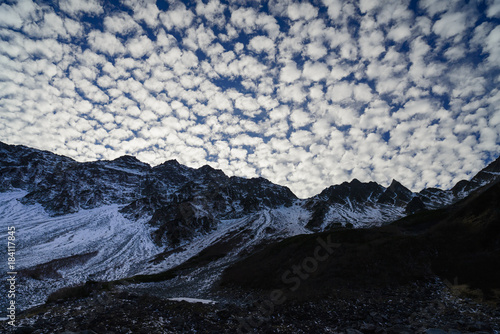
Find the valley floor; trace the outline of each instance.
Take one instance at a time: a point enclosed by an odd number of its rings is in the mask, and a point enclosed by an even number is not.
[[[98,289],[85,298],[61,300],[43,305],[26,311],[19,315],[17,333],[61,333],[65,332],[88,333],[272,333],[425,333],[433,334],[450,333],[500,333],[500,308],[485,304],[479,304],[467,298],[459,297],[453,293],[454,288],[439,281],[429,283],[414,283],[403,287],[357,291],[335,291],[315,300],[300,300],[291,296],[280,305],[270,304],[268,292],[261,292],[258,297],[245,291],[226,291],[228,295],[245,297],[245,301],[229,302],[223,298],[224,293],[219,291],[217,300],[227,301],[214,303],[191,303],[184,301],[174,301],[150,295],[141,295],[129,292],[126,286],[116,286],[108,290]],[[0,324],[0,331],[13,329],[4,322]]]

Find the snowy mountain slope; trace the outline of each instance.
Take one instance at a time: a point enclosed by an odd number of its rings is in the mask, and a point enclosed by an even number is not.
[[[229,265],[254,252],[264,246],[295,235],[312,233],[304,227],[306,223],[310,218],[310,213],[298,204],[288,208],[284,207],[261,211],[239,219],[223,220],[217,229],[202,237],[197,238],[157,261],[153,261],[140,275],[152,275],[170,270],[175,270],[175,277],[157,282],[148,282],[147,278],[141,277],[147,282],[127,285],[126,290],[146,291],[164,297],[174,297],[179,296],[201,298],[212,298],[212,290],[222,273]]]
[[[24,205],[18,201],[26,193],[22,191],[0,193],[0,231],[7,231],[7,226],[16,226],[16,268],[22,278],[18,286],[22,289],[18,302],[26,308],[29,304],[43,302],[47,295],[61,287],[81,283],[90,279],[105,281],[117,279],[133,275],[144,268],[144,260],[160,252],[160,248],[153,243],[150,236],[150,227],[143,222],[131,221],[123,217],[118,211],[118,205],[105,206],[95,209],[81,211],[77,213],[54,217],[49,216],[40,205]]]
[[[304,226],[309,218],[309,213],[298,205],[288,208],[284,207],[262,211],[237,219],[222,220],[214,230],[205,235],[200,234],[193,241],[184,243],[175,249],[160,247],[154,243],[151,237],[152,228],[146,220],[134,221],[125,218],[119,211],[119,205],[111,205],[61,216],[52,217],[45,212],[41,205],[24,205],[18,200],[26,194],[25,190],[0,193],[0,228],[5,232],[8,226],[16,226],[16,237],[19,242],[16,250],[17,268],[21,278],[19,285],[22,289],[19,300],[20,307],[25,308],[44,302],[47,296],[61,287],[84,283],[89,280],[106,281],[118,280],[139,274],[148,275],[170,269],[187,261],[210,247],[224,245],[220,258],[185,274],[177,280],[168,283],[168,287],[180,289],[188,285],[191,294],[206,290],[227,265],[239,258],[240,254],[250,253],[260,245],[298,234],[310,233]],[[169,251],[174,251],[166,257],[161,254]]]
[[[388,188],[381,186],[374,182],[363,183],[355,179],[353,181],[331,186],[307,201],[305,205],[313,211],[311,219],[308,223],[307,227],[316,231],[322,231],[326,229],[343,226],[362,227],[377,225],[404,217],[406,206],[415,195],[409,190],[394,180]]]

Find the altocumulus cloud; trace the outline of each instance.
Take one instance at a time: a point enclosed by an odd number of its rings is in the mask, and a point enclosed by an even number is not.
[[[111,2],[99,0],[62,0],[56,1],[6,0],[0,6],[0,140],[13,144],[22,144],[48,150],[80,160],[112,159],[124,154],[134,155],[145,162],[156,164],[172,158],[194,167],[208,164],[229,174],[250,177],[263,176],[277,183],[289,186],[298,196],[310,196],[328,185],[356,178],[365,181],[373,180],[386,185],[394,178],[415,190],[433,186],[447,187],[477,171],[500,153],[500,1],[369,0],[351,1],[334,0],[314,1],[273,0],[266,2],[209,0],[202,1],[124,0]]]

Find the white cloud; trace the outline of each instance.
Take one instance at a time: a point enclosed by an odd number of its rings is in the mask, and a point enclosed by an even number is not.
[[[293,82],[300,78],[301,74],[301,72],[297,67],[296,63],[292,61],[290,61],[281,69],[280,76],[281,81],[287,82],[288,83]]]
[[[148,37],[143,35],[137,38],[132,39],[127,42],[127,48],[132,57],[136,58],[140,58],[144,56],[153,52],[154,46],[152,42]]]
[[[311,132],[304,130],[299,130],[294,132],[293,132],[290,137],[290,141],[293,145],[302,147],[311,145],[313,142],[313,138],[314,138],[311,133]],[[301,154],[296,154],[297,158]]]
[[[342,7],[343,3],[339,0],[323,0],[323,3],[327,6],[328,10],[327,11],[330,18],[334,20],[338,19],[341,14]]]
[[[210,24],[215,24],[219,26],[224,25],[226,20],[224,15],[224,11],[227,5],[221,4],[219,0],[212,0],[205,4],[199,1],[196,6],[196,13],[205,17]]]
[[[433,32],[440,35],[442,37],[447,38],[452,37],[456,35],[462,34],[467,27],[467,13],[447,13],[440,18],[433,26]]]
[[[297,109],[291,112],[290,118],[292,122],[292,126],[295,128],[300,128],[307,125],[311,123],[311,119],[309,114],[300,109]]]
[[[489,54],[488,59],[489,63],[495,66],[499,66],[500,64],[500,27],[496,27],[496,28],[492,30],[486,38],[486,43],[485,48]]]
[[[389,112],[389,107],[385,101],[378,100],[371,103],[368,108],[365,109],[361,116],[359,120],[359,128],[367,130],[375,129],[379,129],[382,131],[389,131],[393,127],[396,122],[391,116]]]
[[[379,4],[378,1],[368,0],[360,0],[359,5],[360,10],[362,13],[366,13],[371,11],[376,8]]]
[[[318,9],[309,3],[307,2],[303,2],[299,3],[294,3],[288,6],[287,13],[290,19],[294,21],[297,20],[302,19],[309,20],[317,16],[318,12]]]
[[[98,0],[59,0],[59,8],[63,11],[72,16],[80,16],[82,13],[90,15],[103,14],[103,9],[101,5]]]
[[[395,118],[401,120],[407,120],[415,116],[426,116],[431,113],[436,108],[427,100],[418,100],[414,101],[410,101],[405,104],[404,107],[397,111],[394,115]]]
[[[125,48],[118,38],[113,35],[109,33],[103,33],[99,31],[93,30],[88,34],[87,39],[90,45],[95,51],[104,53],[110,56],[114,56],[125,52]]]
[[[190,26],[194,17],[193,11],[188,10],[183,4],[179,4],[175,9],[165,12],[161,12],[159,15],[160,19],[163,24],[168,30],[177,29],[182,29],[186,28]]]
[[[443,12],[448,8],[450,4],[445,1],[424,0],[420,0],[422,1],[419,1],[419,6],[423,9],[427,10],[427,11],[431,17],[439,13]]]
[[[275,18],[264,13],[258,13],[252,8],[245,8],[241,7],[236,10],[232,11],[230,20],[234,27],[242,30],[246,33],[250,34],[257,28],[261,28],[266,31],[268,35],[271,39],[275,39],[278,35],[280,30]],[[234,37],[237,33],[236,31],[233,33]]]
[[[283,102],[291,102],[291,101],[299,103],[305,102],[304,101],[306,97],[306,92],[305,92],[301,83],[294,83],[296,84],[285,85],[281,86],[278,90],[278,93],[280,97]]]
[[[371,58],[376,58],[385,51],[384,41],[384,37],[382,32],[377,30],[372,31],[367,33],[365,33],[361,36],[359,40],[360,49],[363,57],[370,59]]]
[[[106,16],[104,19],[104,26],[106,31],[113,34],[117,34],[126,35],[130,33],[137,32],[141,31],[142,29],[138,23],[134,21],[132,17],[126,13],[120,12],[110,16]]]
[[[488,17],[496,17],[496,18],[500,17],[500,1],[496,0],[490,0],[488,6],[487,12],[486,12]]]
[[[265,36],[255,36],[250,40],[249,47],[250,49],[255,51],[259,53],[262,52],[266,52],[269,56],[274,56],[275,50],[275,46],[273,41],[269,38]]]
[[[332,85],[328,88],[326,96],[332,101],[335,102],[339,102],[343,101],[347,99],[350,99],[353,93],[353,89],[352,86],[344,82],[343,82],[333,85]]]
[[[324,63],[318,62],[306,62],[304,66],[303,73],[302,72],[303,77],[309,80],[315,81],[319,81],[325,78],[329,73],[328,67]]]
[[[241,96],[235,100],[235,107],[241,110],[246,114],[252,117],[259,110],[260,106],[259,104],[253,97],[249,96]]]
[[[251,33],[256,26],[257,14],[253,8],[239,8],[239,9],[232,11],[230,20],[233,25],[238,28],[243,29],[246,33]]]
[[[23,22],[22,18],[20,16],[13,7],[9,5],[4,3],[5,4],[0,5],[0,26],[2,27],[6,27],[19,28],[22,26]]]
[[[307,45],[306,49],[306,53],[311,59],[316,60],[317,60],[323,57],[327,54],[327,50],[325,46],[319,43],[311,43]]]
[[[401,42],[407,40],[411,35],[411,30],[409,26],[404,24],[393,27],[388,34],[388,38],[389,38],[397,42]]]

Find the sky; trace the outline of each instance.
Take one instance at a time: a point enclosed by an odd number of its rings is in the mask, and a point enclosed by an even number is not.
[[[15,1],[3,0],[0,9],[0,141],[47,150],[82,161],[117,158],[128,153],[154,166],[172,158],[194,168],[209,164],[230,176],[263,177],[290,188],[299,197],[313,196],[328,186],[357,178],[362,182],[375,181],[387,187],[393,178],[415,191],[428,187],[450,188],[461,179],[467,179],[500,155],[500,0],[371,0],[349,1],[336,0],[208,1],[93,0]]]

